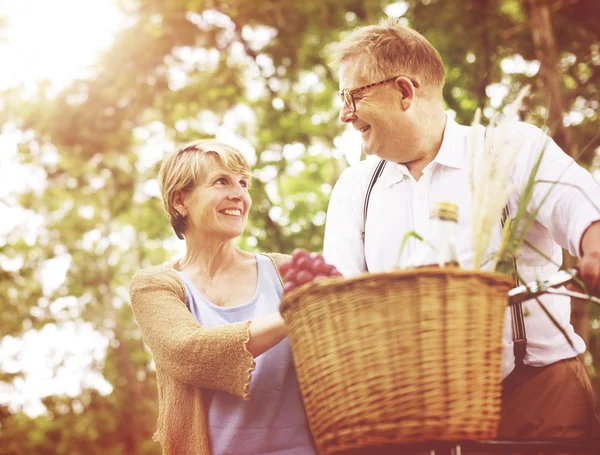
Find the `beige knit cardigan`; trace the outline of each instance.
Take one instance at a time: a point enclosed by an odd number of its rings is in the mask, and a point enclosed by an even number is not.
[[[203,389],[222,390],[249,400],[249,386],[255,363],[252,355],[245,346],[249,339],[248,322],[234,323],[218,327],[202,327],[185,305],[185,289],[182,281],[173,269],[173,263],[141,270],[134,275],[130,283],[130,296],[134,315],[141,329],[144,341],[152,352],[156,367],[159,406],[157,430],[152,438],[161,445],[165,455],[210,455],[207,426],[207,413],[204,401]],[[272,253],[267,255],[275,266],[291,258],[286,255]]]

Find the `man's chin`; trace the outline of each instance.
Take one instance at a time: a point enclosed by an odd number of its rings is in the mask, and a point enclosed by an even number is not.
[[[362,142],[361,145],[362,152],[367,155],[374,155],[375,153],[373,148],[368,146],[367,145],[365,142]]]
[[[368,156],[376,156],[382,159],[386,159],[381,156],[381,152],[383,151],[381,147],[377,148],[372,145],[369,146],[363,142],[361,146],[362,152]]]

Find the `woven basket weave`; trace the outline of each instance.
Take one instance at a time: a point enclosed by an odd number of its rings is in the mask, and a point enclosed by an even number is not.
[[[387,444],[399,444],[429,440],[488,439],[496,437],[500,412],[502,339],[505,312],[511,280],[504,275],[466,271],[459,269],[420,268],[415,270],[362,275],[354,278],[334,278],[312,282],[284,296],[280,309],[286,324],[308,420],[320,452],[326,454]]]

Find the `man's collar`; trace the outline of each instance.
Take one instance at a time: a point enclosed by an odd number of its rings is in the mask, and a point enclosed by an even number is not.
[[[447,115],[447,120],[440,149],[432,162],[445,166],[459,169],[464,168],[465,164],[466,149],[468,146],[467,138],[461,130],[457,122],[452,118]],[[408,169],[405,164],[388,163],[385,168],[382,176],[386,187],[391,186],[403,180],[405,176],[409,175]],[[429,163],[426,168],[433,164]]]
[[[391,186],[403,180],[406,174],[407,176],[409,172],[405,165],[388,162],[383,172],[384,186],[387,187]]]
[[[456,121],[447,115],[447,119],[442,142],[440,149],[438,153],[433,161],[442,165],[459,169],[464,168],[465,164],[465,153],[468,146],[467,137],[460,131],[460,127]]]

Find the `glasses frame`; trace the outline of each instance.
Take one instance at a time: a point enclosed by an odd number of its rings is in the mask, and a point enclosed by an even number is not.
[[[406,77],[404,76],[396,76],[391,78],[377,82],[353,89],[348,89],[346,88],[339,92],[338,93],[343,103],[350,109],[352,113],[356,113],[356,103],[354,99],[354,94],[368,89],[373,87],[378,86],[394,81],[400,77]],[[415,81],[409,78],[406,78],[412,83],[415,88],[419,88],[419,84]]]

